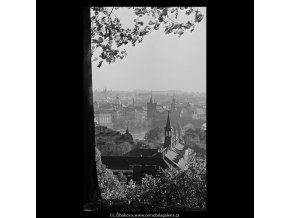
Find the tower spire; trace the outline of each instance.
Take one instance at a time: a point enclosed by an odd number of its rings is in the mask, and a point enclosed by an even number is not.
[[[168,115],[167,122],[165,128],[167,129],[171,129],[170,119],[169,114],[169,109],[168,111]]]
[[[165,136],[164,147],[165,147],[169,148],[171,145],[171,127],[169,113],[169,109],[168,112],[168,116],[165,128],[164,127],[165,132]]]

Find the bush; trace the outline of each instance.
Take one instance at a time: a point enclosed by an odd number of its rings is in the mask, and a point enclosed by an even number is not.
[[[100,188],[102,198],[106,200],[117,200],[115,199],[121,200],[125,198],[124,189],[124,185],[119,181],[115,175],[113,175],[113,172],[105,167],[106,166],[102,165],[100,173],[98,175],[99,188]]]
[[[142,180],[141,184],[136,184],[132,181],[127,185],[125,187],[125,192],[126,198],[130,204],[137,204],[142,210],[155,211],[162,211],[185,210],[204,209],[206,206],[206,192],[205,169],[205,164],[196,159],[192,160],[192,162],[188,169],[183,171],[182,170],[170,169],[166,170],[160,177],[154,177],[150,175],[146,175]]]
[[[163,128],[159,127],[156,127],[156,128],[149,130],[145,135],[144,139],[150,142],[158,142],[162,141],[162,139],[164,134],[163,130],[164,132]]]
[[[192,153],[189,159],[188,167],[186,170],[168,169],[161,173],[156,177],[149,175],[145,175],[140,184],[138,184],[131,180],[126,184],[127,179],[121,172],[116,176],[108,169],[102,165],[98,176],[101,193],[104,201],[103,210],[132,211],[182,211],[200,209],[206,208],[206,194],[207,190],[206,185],[206,159],[196,157],[195,153]]]

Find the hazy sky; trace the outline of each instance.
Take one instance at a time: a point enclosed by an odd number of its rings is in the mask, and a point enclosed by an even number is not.
[[[150,34],[145,36],[141,44],[136,43],[135,47],[128,44],[126,48],[128,56],[122,60],[119,59],[114,63],[109,64],[104,61],[101,68],[97,68],[98,62],[93,62],[92,68],[93,70],[93,89],[102,89],[104,88],[116,90],[132,90],[136,89],[155,90],[174,90],[206,92],[206,8],[198,8],[205,16],[201,23],[196,24],[195,30],[191,33],[189,31],[184,33],[180,38],[176,35],[166,35],[160,28],[160,31],[154,31]],[[132,26],[134,17],[124,9],[114,12],[125,26]]]

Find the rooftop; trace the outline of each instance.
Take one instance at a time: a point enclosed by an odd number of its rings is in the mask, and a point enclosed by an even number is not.
[[[162,158],[158,157],[140,157],[122,156],[101,156],[101,158],[102,164],[106,165],[109,169],[113,169],[115,170],[120,169],[124,170],[125,169],[129,169],[134,165],[144,165],[142,166],[148,165],[152,165],[159,166],[163,168],[165,168],[168,166],[167,164]]]
[[[154,155],[158,154],[158,149],[134,149],[132,150],[122,156],[133,157],[152,157]]]

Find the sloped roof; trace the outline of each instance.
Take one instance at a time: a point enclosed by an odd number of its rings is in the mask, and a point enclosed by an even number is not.
[[[164,159],[168,165],[169,166],[173,167],[177,169],[179,168],[179,166],[168,158],[167,156],[164,156]]]
[[[186,165],[186,159],[184,157],[184,153],[183,155],[176,152],[177,151],[172,150],[168,150],[165,155],[165,156],[169,161],[169,162],[172,166],[172,162],[175,166],[175,168],[177,168],[184,169]]]
[[[148,157],[140,157],[120,156],[101,156],[102,164],[106,165],[109,169],[115,169],[113,170],[122,169],[130,169],[130,165],[144,165],[142,166],[148,165],[152,165],[161,166],[159,167],[165,168],[168,166],[166,162],[162,158]]]
[[[171,165],[174,165],[181,169],[184,169],[186,165],[186,150],[190,148],[188,146],[181,143],[176,143],[178,144],[174,145],[172,149],[167,149],[165,152],[165,156]]]
[[[174,148],[177,150],[183,151],[187,149],[189,147],[186,145],[178,142],[175,146],[174,144]]]
[[[134,149],[132,150],[122,156],[133,157],[140,157],[142,154],[142,157],[152,157],[153,155],[158,153],[158,149]]]

